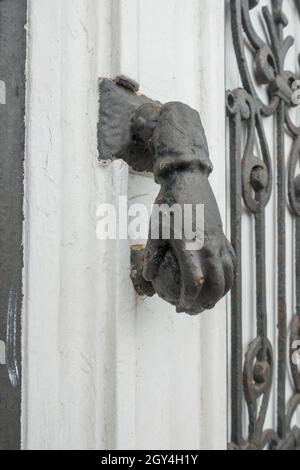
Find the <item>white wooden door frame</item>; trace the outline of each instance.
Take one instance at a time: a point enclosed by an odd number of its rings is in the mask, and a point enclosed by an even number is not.
[[[225,223],[226,218],[225,98],[224,33],[224,2],[219,0],[90,0],[53,0],[49,2],[29,0],[28,19],[28,67],[27,76],[25,244],[23,335],[23,449],[38,449],[175,448],[225,449],[227,444],[226,373],[226,300],[221,301],[214,310],[195,319],[168,314],[159,318],[159,310],[167,307],[155,300],[155,307],[148,307],[147,315],[142,312],[136,329],[136,314],[137,302],[129,281],[129,248],[122,243],[116,251],[111,243],[99,243],[95,235],[97,205],[106,195],[127,194],[128,169],[120,163],[104,169],[97,163],[97,79],[122,73],[140,81],[142,91],[155,99],[184,101],[199,110],[204,124],[215,169],[211,181]],[[158,337],[153,339],[153,349],[160,347],[165,361],[168,355],[162,344],[166,334],[173,349],[182,348],[183,360],[178,365],[175,376],[190,381],[174,390],[164,381],[154,384],[158,399],[157,410],[153,409],[153,419],[144,414],[142,393],[145,393],[145,408],[149,398],[141,380],[137,383],[138,364],[151,364],[151,349],[144,351],[142,339],[153,322],[161,322]],[[184,404],[190,388],[196,403],[186,404],[190,416],[185,414]],[[197,331],[198,339],[193,342],[194,350],[188,343],[192,329]],[[191,377],[197,363],[199,376]],[[164,407],[169,409],[167,416],[163,414]],[[156,361],[151,367],[160,368]]]

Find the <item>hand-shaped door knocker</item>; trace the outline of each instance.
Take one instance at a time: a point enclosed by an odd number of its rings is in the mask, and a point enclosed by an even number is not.
[[[139,85],[125,77],[119,77],[115,80],[102,79],[99,84],[100,98],[100,111],[98,129],[99,159],[104,160],[124,159],[136,172],[153,172],[155,181],[162,186],[155,203],[155,207],[181,207],[183,213],[185,207],[203,207],[203,224],[199,234],[198,223],[195,223],[196,211],[192,211],[192,221],[195,231],[194,245],[186,238],[183,228],[180,235],[172,223],[169,239],[164,239],[164,217],[151,217],[149,237],[146,247],[140,250],[132,250],[132,269],[131,276],[136,291],[141,295],[152,296],[156,293],[163,299],[176,307],[177,311],[195,315],[212,308],[232,287],[234,279],[235,256],[232,247],[223,232],[222,222],[216,201],[208,180],[212,169],[205,133],[198,113],[186,105],[179,102],[173,102],[162,105],[138,93]],[[153,233],[159,234],[153,238]],[[196,243],[201,239],[201,244]]]

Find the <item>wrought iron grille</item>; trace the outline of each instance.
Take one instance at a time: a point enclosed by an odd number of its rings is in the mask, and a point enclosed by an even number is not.
[[[286,55],[295,42],[293,38],[284,34],[289,21],[283,10],[284,0],[270,0],[270,5],[261,9],[262,20],[265,26],[266,36],[262,39],[254,28],[251,10],[261,8],[258,0],[231,0],[231,21],[233,42],[243,88],[228,91],[226,102],[230,125],[231,223],[231,234],[238,261],[235,283],[232,293],[231,322],[231,427],[232,431],[230,449],[251,450],[267,449],[280,450],[300,450],[300,428],[292,425],[295,414],[300,409],[300,375],[295,356],[295,342],[300,336],[300,175],[296,172],[300,153],[300,126],[293,122],[291,110],[297,104],[297,74],[285,69]],[[243,359],[242,262],[242,216],[243,204],[253,216],[255,223],[255,252],[256,268],[256,319],[257,333]],[[277,344],[272,344],[268,337],[268,321],[273,312],[267,311],[266,246],[265,213],[273,191],[276,191],[277,219],[277,309],[278,337]],[[287,243],[295,243],[294,267],[296,283],[296,308],[291,327],[288,322],[286,294]],[[273,162],[272,154],[265,129],[265,121],[273,118],[276,126],[276,172],[272,177]],[[277,429],[264,429],[271,395],[274,385],[276,389],[277,415]],[[287,239],[285,227],[288,207],[295,221],[294,241]],[[290,367],[293,380],[293,396],[287,396],[286,387],[288,367]],[[249,425],[247,438],[243,432],[244,422],[243,415],[244,401],[247,405]],[[268,103],[263,102],[259,95],[259,87],[266,87],[268,92]],[[287,154],[286,139],[288,134],[293,139],[292,152]],[[246,48],[253,53],[254,74],[251,70],[253,66]],[[260,157],[255,156],[258,142],[260,149]],[[274,372],[277,367],[276,379]]]

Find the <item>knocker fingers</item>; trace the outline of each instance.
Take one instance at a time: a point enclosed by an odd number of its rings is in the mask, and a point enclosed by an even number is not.
[[[178,313],[187,312],[193,307],[203,287],[205,280],[199,254],[199,251],[185,251],[180,243],[174,243],[174,250],[178,260],[181,276],[181,289],[177,311]]]
[[[149,239],[146,246],[145,253],[143,275],[146,281],[150,282],[154,280],[158,275],[160,266],[163,258],[167,250],[166,242],[162,240],[155,240]]]

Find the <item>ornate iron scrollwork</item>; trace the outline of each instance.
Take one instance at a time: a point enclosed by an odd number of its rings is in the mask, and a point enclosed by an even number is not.
[[[237,267],[234,286],[232,290],[232,353],[231,376],[232,395],[231,399],[232,423],[231,449],[261,449],[268,448],[280,450],[300,448],[300,428],[292,426],[293,417],[300,406],[300,373],[293,360],[293,344],[300,334],[300,175],[296,176],[297,163],[300,155],[300,127],[293,123],[290,111],[294,105],[292,99],[296,75],[284,69],[286,56],[294,41],[292,37],[283,35],[288,20],[283,10],[283,0],[271,0],[271,8],[264,6],[262,12],[269,38],[263,41],[253,27],[250,11],[259,5],[259,0],[231,0],[231,16],[233,41],[243,87],[227,93],[227,107],[230,123],[231,205],[231,229],[232,243],[237,256]],[[277,260],[278,264],[277,283],[278,324],[277,365],[277,429],[263,431],[274,379],[274,367],[273,348],[268,338],[267,324],[268,320],[266,297],[266,252],[265,213],[272,191],[272,159],[264,127],[264,120],[273,116],[276,123],[276,137],[277,227]],[[243,364],[242,323],[242,267],[241,260],[242,200],[255,219],[256,293],[257,300],[256,307],[257,335],[249,347]],[[287,177],[290,208],[295,220],[295,234],[296,256],[295,262],[297,306],[292,324],[290,340],[290,360],[295,392],[287,404],[286,395],[288,333],[286,298],[286,199]],[[249,430],[247,439],[243,435],[243,402],[245,398],[248,407]],[[286,131],[293,138],[293,148],[288,163],[288,176],[286,169],[287,161],[285,139]],[[245,44],[246,40],[254,58],[255,76],[252,75],[248,64]],[[257,86],[267,86],[269,101],[265,104],[258,94]],[[259,142],[261,157],[255,156],[256,142]],[[245,145],[241,144],[245,135]]]
[[[132,250],[132,270],[131,275],[135,289],[141,295],[152,296],[156,293],[163,299],[176,307],[178,312],[184,312],[195,315],[212,308],[230,289],[233,282],[235,258],[232,248],[223,232],[221,219],[215,198],[210,186],[208,178],[212,170],[205,133],[198,113],[185,104],[174,102],[162,105],[138,93],[138,85],[124,77],[119,77],[114,81],[104,79],[100,81],[100,111],[98,131],[99,149],[99,158],[103,161],[118,159],[123,159],[135,170],[141,172],[147,171],[153,172],[155,180],[161,187],[155,206],[161,208],[180,207],[183,213],[187,205],[195,208],[204,205],[204,225],[200,234],[202,242],[201,248],[187,248],[188,240],[181,225],[179,237],[177,228],[172,226],[169,240],[162,237],[164,221],[159,217],[151,218],[151,226],[147,246],[141,250]],[[152,230],[155,223],[156,238],[152,236]],[[194,226],[195,217],[191,214],[191,220]]]

